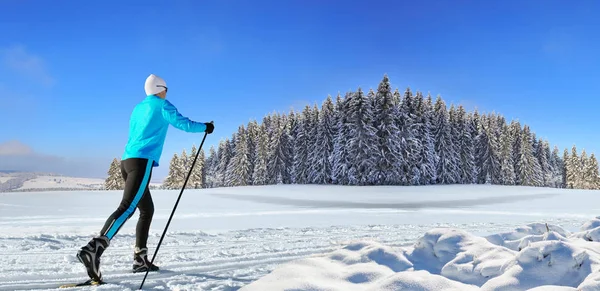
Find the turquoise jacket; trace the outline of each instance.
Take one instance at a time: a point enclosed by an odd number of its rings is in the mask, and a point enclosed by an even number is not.
[[[129,138],[122,159],[135,158],[145,158],[153,161],[153,167],[158,167],[164,144],[169,124],[183,131],[196,133],[206,131],[206,124],[192,121],[179,113],[176,107],[167,100],[154,95],[149,95],[145,99],[135,106],[130,118],[129,129]]]

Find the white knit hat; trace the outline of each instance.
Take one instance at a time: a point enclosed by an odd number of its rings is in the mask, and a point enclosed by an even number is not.
[[[167,86],[166,87],[166,82],[160,77],[153,74],[150,74],[147,78],[145,82],[145,91],[147,95],[153,95],[161,92],[165,90]]]

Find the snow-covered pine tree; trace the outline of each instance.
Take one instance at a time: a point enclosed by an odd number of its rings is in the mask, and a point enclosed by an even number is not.
[[[489,126],[491,147],[493,152],[493,162],[492,183],[497,184],[502,184],[500,178],[501,166],[500,155],[501,143],[500,145],[501,136],[502,124],[505,124],[503,117],[493,112],[489,119]]]
[[[377,149],[373,153],[375,160],[374,170],[371,179],[373,184],[382,185],[398,185],[402,179],[399,166],[404,163],[398,136],[399,132],[396,120],[398,113],[399,106],[395,101],[391,91],[391,87],[387,73],[383,78],[378,87],[375,97],[373,114],[374,125],[376,132],[376,143]]]
[[[246,130],[244,126],[240,125],[238,128],[236,143],[236,148],[229,167],[229,172],[230,174],[228,180],[229,181],[228,185],[233,186],[246,186],[250,178],[251,172],[249,156]]]
[[[163,188],[168,189],[180,189],[183,185],[183,181],[179,179],[183,175],[181,169],[180,164],[181,164],[179,156],[175,153],[170,161],[169,170],[168,174],[166,178],[163,183]]]
[[[350,185],[370,185],[370,176],[373,172],[375,163],[372,157],[372,153],[376,150],[375,128],[373,126],[373,114],[371,104],[360,87],[359,87],[355,95],[351,100],[349,104],[349,121],[351,125],[349,132],[348,144],[347,144],[350,157],[350,162],[348,171],[349,181]]]
[[[274,167],[275,165],[274,161],[275,159],[276,150],[279,145],[278,131],[280,127],[281,121],[281,117],[279,113],[273,112],[269,117],[270,121],[268,123],[267,130],[268,134],[267,153],[267,184],[277,184],[277,174]]]
[[[253,177],[252,178],[254,185],[267,185],[267,166],[268,146],[269,138],[266,124],[262,123],[259,128],[259,135],[257,147],[257,159],[252,173]]]
[[[215,170],[218,166],[218,161],[217,152],[214,145],[211,145],[209,149],[208,154],[206,157],[205,165],[204,169],[204,179],[203,188],[214,188],[215,186]]]
[[[120,162],[118,159],[114,158],[109,167],[108,174],[107,172],[108,176],[105,180],[105,189],[108,190],[123,190],[125,185],[124,178],[123,180],[120,168]]]
[[[569,152],[567,148],[565,148],[563,152],[563,160],[562,167],[563,165],[562,178],[562,184],[564,188],[568,188],[571,189],[573,188],[573,184],[569,179],[571,168],[571,164]]]
[[[581,182],[579,176],[581,172],[580,161],[578,154],[577,149],[575,145],[573,145],[571,150],[571,154],[568,158],[567,167],[567,181],[569,188],[574,189],[579,189]]]
[[[418,131],[418,136],[420,137],[421,145],[421,151],[419,163],[421,176],[419,182],[420,185],[424,185],[435,184],[437,180],[437,167],[439,158],[435,151],[435,144],[433,118],[433,107],[432,98],[429,93],[426,100],[418,100],[418,119],[417,124],[419,124]]]
[[[541,186],[546,187],[551,187],[552,171],[549,158],[551,154],[550,149],[548,142],[540,138],[537,143],[536,157],[539,165],[540,173]]]
[[[191,151],[191,155],[189,156],[188,171],[191,166],[197,154],[199,154],[195,164],[188,182],[189,187],[185,187],[188,188],[199,189],[204,187],[205,175],[205,158],[203,152],[199,153],[195,145],[193,145]]]
[[[309,183],[308,178],[309,171],[308,173],[309,144],[310,138],[309,138],[311,119],[311,112],[312,110],[307,104],[301,113],[297,117],[297,122],[295,135],[293,165],[294,163],[294,171],[292,174],[294,183],[299,184],[305,184]]]
[[[538,153],[541,149],[540,150],[540,145],[534,132],[530,132],[530,137],[532,145],[532,150],[534,157],[534,169],[533,167],[534,172],[534,176],[536,181],[535,185],[538,186],[543,186],[543,173],[538,157]]]
[[[272,178],[271,183],[282,184],[289,184],[291,180],[290,168],[289,167],[291,155],[291,147],[288,130],[288,117],[284,114],[279,117],[279,121],[275,123],[279,128],[274,128],[273,137],[270,147],[273,151],[273,157],[267,162],[271,165],[267,167],[271,172],[267,175]]]
[[[459,134],[459,145],[458,149],[461,163],[460,166],[461,173],[460,178],[461,183],[466,184],[470,184],[475,183],[476,179],[475,156],[475,145],[472,133],[474,131],[472,122],[470,117],[463,106],[459,104],[457,115]]]
[[[417,114],[415,98],[410,89],[411,88],[407,88],[401,101],[398,111],[397,119],[397,124],[399,136],[397,136],[402,156],[399,172],[401,173],[401,185],[418,185],[421,175],[419,161],[419,154],[421,151],[421,142],[418,138],[418,126],[416,123],[416,114]]]
[[[521,180],[521,185],[526,186],[539,186],[540,184],[539,177],[536,176],[535,168],[537,161],[534,156],[533,149],[533,144],[531,138],[531,134],[529,126],[525,125],[522,132],[521,137],[521,151],[519,154],[519,158],[518,163],[519,167],[519,171],[518,173]]]
[[[309,118],[305,124],[307,136],[307,143],[308,147],[307,152],[307,175],[306,177],[307,183],[314,183],[312,178],[318,170],[315,164],[318,153],[316,151],[318,129],[319,119],[319,110],[318,105],[314,104],[310,111],[310,115]]]
[[[479,178],[482,171],[481,166],[480,159],[479,155],[481,151],[480,146],[482,144],[480,140],[482,127],[481,122],[481,115],[476,107],[471,116],[472,130],[471,135],[473,138],[474,147],[475,169],[475,179],[474,183],[480,183]]]
[[[501,148],[500,155],[501,167],[500,180],[503,185],[516,185],[516,175],[514,169],[513,152],[513,142],[511,133],[508,125],[504,125],[503,130],[501,136]]]
[[[437,184],[453,184],[458,182],[456,173],[459,173],[459,162],[458,155],[452,142],[451,129],[449,118],[449,114],[446,105],[441,96],[438,96],[435,103],[434,110],[434,122],[435,150],[439,158],[437,166]]]
[[[259,126],[257,120],[251,120],[247,126],[247,149],[248,149],[250,169],[254,170],[257,157],[257,149],[259,130]],[[250,185],[254,184],[252,180],[253,175],[250,175],[246,185]]]
[[[586,151],[585,148],[584,148],[579,159],[580,170],[578,174],[578,177],[580,181],[579,188],[580,189],[589,189],[590,185],[590,177],[587,176],[587,170],[586,172],[588,161],[588,156]]]
[[[586,189],[596,190],[600,189],[600,177],[598,161],[597,160],[594,153],[592,153],[589,158],[587,164],[586,162],[585,171],[585,175],[588,179],[588,188]]]
[[[487,120],[486,116],[482,116],[482,122],[480,122],[480,128],[476,146],[477,150],[476,160],[478,171],[477,184],[490,184],[494,183],[494,169],[497,167],[493,164],[496,160],[494,157],[493,141],[491,141],[492,137],[488,129],[489,123],[483,120]]]
[[[450,128],[450,134],[452,150],[456,156],[456,167],[457,171],[453,174],[452,172],[454,183],[464,184],[462,174],[463,174],[461,154],[461,131],[462,131],[460,122],[458,116],[458,112],[455,105],[451,104],[448,113],[448,121]]]
[[[188,186],[185,188],[189,188],[198,189],[202,187],[201,181],[202,179],[202,171],[203,165],[200,164],[199,160],[196,160],[196,164],[195,164],[193,169],[192,170],[191,175],[188,181]],[[189,163],[187,168],[191,167],[192,164],[197,153],[197,147],[193,144],[191,151],[191,153],[189,157]]]
[[[204,184],[204,188],[212,188],[217,187],[216,171],[218,170],[219,157],[214,145],[209,148],[209,153],[205,165],[206,165],[205,169],[205,173],[206,181]]]
[[[347,92],[343,100],[340,95],[337,96],[335,107],[335,120],[334,143],[334,148],[332,156],[332,163],[333,167],[332,171],[333,181],[334,184],[345,185],[349,184],[348,173],[350,163],[349,148],[347,147],[347,143],[349,136],[349,131],[351,127],[351,123],[349,121],[349,104],[354,94],[351,92]]]
[[[229,167],[229,163],[232,157],[231,147],[230,144],[230,140],[227,138],[219,143],[218,153],[219,161],[217,169],[217,176],[216,174],[217,182],[217,187],[223,187],[227,186],[226,181],[226,175]]]
[[[515,182],[517,186],[522,184],[521,174],[520,176],[521,171],[519,168],[519,162],[521,150],[522,138],[522,127],[519,121],[513,120],[510,124],[510,133],[512,137],[513,143],[513,156],[515,175],[516,179]]]
[[[231,158],[228,165],[227,164],[227,169],[225,173],[225,186],[232,186],[234,185],[233,181],[235,178],[235,169],[232,165],[233,158],[236,154],[236,152],[238,148],[238,142],[240,138],[237,131],[232,134],[229,144],[228,142],[230,148]]]
[[[197,163],[202,166],[199,174],[200,176],[200,183],[199,181],[200,187],[198,188],[205,188],[206,182],[207,165],[206,161],[206,157],[204,149],[201,149],[199,154]]]
[[[289,155],[286,161],[286,165],[287,171],[289,175],[289,180],[283,183],[291,184],[295,183],[295,167],[294,169],[295,147],[296,139],[299,128],[298,121],[299,116],[292,108],[288,115],[286,130],[288,137],[288,153]]]
[[[179,157],[177,166],[179,167],[179,176],[177,176],[177,183],[182,186],[188,174],[192,161],[188,155],[185,149],[184,149]],[[191,184],[189,180],[188,179],[188,183],[186,185],[186,189],[194,188],[192,187],[193,181]],[[190,175],[190,181],[192,177]]]
[[[563,180],[564,164],[564,163],[559,154],[559,150],[557,146],[554,146],[551,157],[550,161],[552,170],[552,177],[551,182],[552,182],[551,186],[557,188],[564,188]]]
[[[331,157],[333,152],[334,136],[334,124],[335,120],[334,111],[334,105],[331,96],[328,96],[321,106],[321,111],[318,117],[319,118],[318,125],[314,126],[317,130],[313,155],[312,164],[315,166],[309,178],[312,183],[319,184],[330,184],[332,179],[332,161]]]

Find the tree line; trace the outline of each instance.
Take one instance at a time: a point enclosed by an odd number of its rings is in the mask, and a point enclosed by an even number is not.
[[[600,189],[598,162],[594,154],[588,155],[584,150],[579,154],[576,146],[564,150],[562,156],[557,146],[551,147],[548,141],[537,137],[530,127],[515,120],[509,122],[501,115],[494,112],[485,114],[476,111],[469,112],[461,105],[447,105],[439,95],[434,99],[419,92],[413,93],[409,87],[402,93],[397,89],[393,90],[386,74],[376,90],[363,91],[360,87],[356,90],[337,95],[335,102],[329,95],[321,105],[305,106],[302,111],[291,110],[287,113],[274,112],[265,116],[260,124],[255,119],[240,127],[231,137],[221,140],[217,148],[211,147],[206,158],[202,150],[189,182],[188,188],[202,188],[278,184],[394,185],[472,184],[524,185],[529,186],[583,189]],[[163,189],[176,189],[181,187],[196,151],[194,146],[189,157],[185,151],[172,157]],[[112,178],[110,169],[107,186],[117,185],[118,178]]]

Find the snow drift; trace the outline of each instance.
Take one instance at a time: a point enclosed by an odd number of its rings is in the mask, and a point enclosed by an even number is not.
[[[480,237],[455,228],[435,228],[427,231],[410,247],[389,247],[374,241],[364,241],[348,244],[344,248],[322,255],[316,255],[284,264],[260,279],[239,289],[243,291],[268,290],[349,290],[381,291],[398,290],[527,290],[534,291],[557,290],[600,290],[600,216],[582,225],[579,232],[569,232],[557,225],[537,223],[532,223],[509,232]]]

